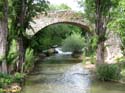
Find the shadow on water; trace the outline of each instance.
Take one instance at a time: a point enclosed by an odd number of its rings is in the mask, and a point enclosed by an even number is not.
[[[44,60],[43,62],[39,62],[39,63],[34,70],[27,78],[26,85],[25,85],[23,90],[22,93],[125,93],[125,86],[120,84],[114,83],[103,82],[95,81],[91,81],[90,76],[91,78],[91,75],[88,70],[84,68],[82,63],[78,63],[82,61],[75,59],[68,55],[55,55],[50,57],[49,57]]]

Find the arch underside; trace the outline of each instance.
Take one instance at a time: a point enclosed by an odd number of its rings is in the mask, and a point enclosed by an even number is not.
[[[42,20],[35,20],[35,23],[31,23],[31,25],[34,30],[31,29],[27,30],[27,32],[26,33],[31,36],[33,36],[42,29],[43,29],[51,25],[63,23],[64,24],[69,24],[77,26],[85,30],[85,31],[89,31],[90,30],[88,25],[83,22],[71,20],[59,20],[55,19],[57,20],[54,19],[52,20],[51,20],[47,22],[46,22]]]

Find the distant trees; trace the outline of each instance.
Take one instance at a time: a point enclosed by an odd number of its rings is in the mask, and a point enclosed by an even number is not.
[[[58,10],[71,10],[71,8],[67,5],[63,3],[59,5],[55,5],[51,4],[49,6],[49,10],[55,10],[53,11]]]

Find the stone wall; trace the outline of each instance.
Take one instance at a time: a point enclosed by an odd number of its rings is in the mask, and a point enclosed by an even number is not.
[[[106,56],[106,62],[111,63],[117,62],[116,61],[116,59],[122,56],[122,52],[120,48],[121,43],[120,39],[118,35],[112,31],[108,33],[108,38],[106,42],[105,43],[106,49],[105,56],[106,54],[105,58]]]

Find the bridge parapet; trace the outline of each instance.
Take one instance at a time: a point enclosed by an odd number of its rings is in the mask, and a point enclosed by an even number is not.
[[[77,11],[77,13],[73,11],[52,11],[54,12],[50,11],[46,14],[47,13],[36,15],[38,16],[34,17],[34,21],[36,19],[47,17],[45,18],[60,18],[64,19],[77,20],[83,20],[83,14],[82,13],[78,13]]]

